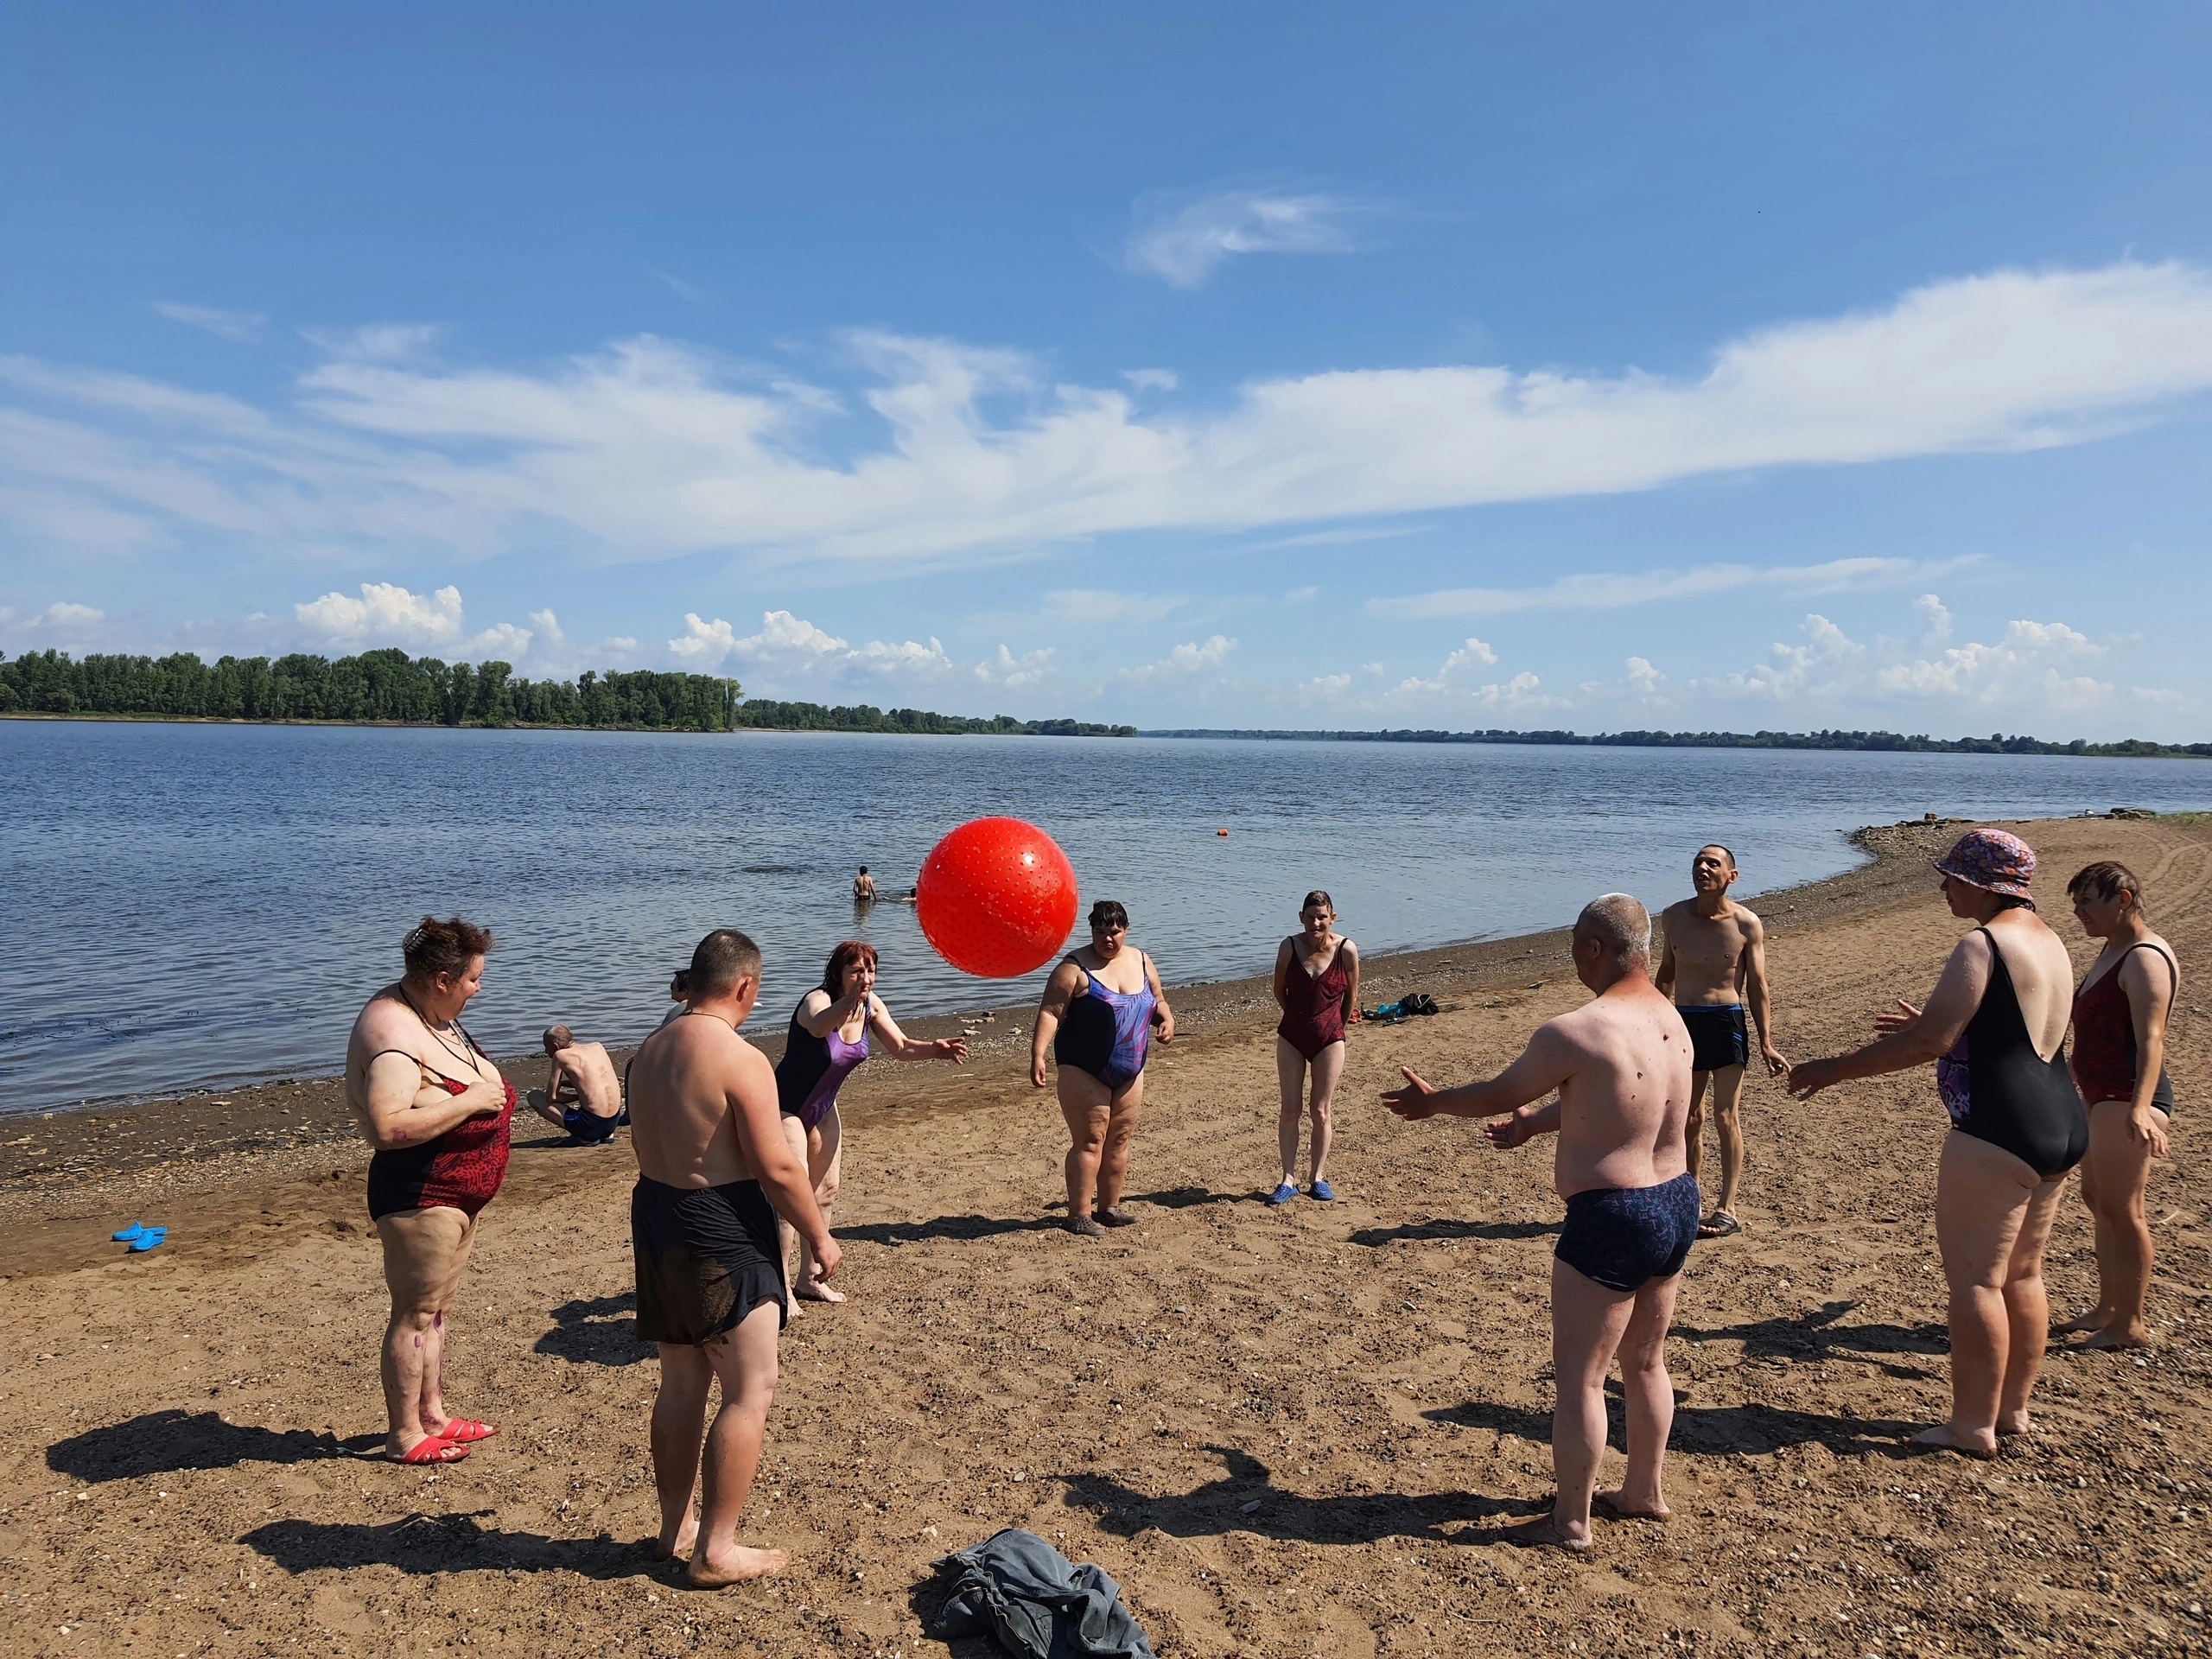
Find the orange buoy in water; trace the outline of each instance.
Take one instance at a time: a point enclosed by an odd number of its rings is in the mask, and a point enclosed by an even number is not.
[[[995,817],[971,821],[949,832],[925,857],[917,879],[918,923],[931,945],[951,967],[976,977],[1016,977],[1040,967],[1062,950],[1074,925],[1078,902],[1077,882],[1071,863],[1052,838],[1037,827],[1012,817]]]

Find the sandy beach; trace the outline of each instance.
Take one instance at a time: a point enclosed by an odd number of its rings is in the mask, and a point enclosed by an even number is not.
[[[1356,1028],[1339,1108],[1335,1205],[1262,1206],[1275,1174],[1274,1009],[1258,980],[1179,992],[1185,1036],[1155,1059],[1130,1179],[1138,1226],[1092,1243],[1060,1230],[1060,1116],[1026,1081],[1026,1011],[978,1021],[969,1068],[868,1066],[846,1091],[843,1306],[806,1309],[785,1336],[783,1382],[744,1537],[792,1552],[785,1576],[715,1595],[686,1592],[645,1547],[656,1522],[645,1443],[655,1369],[632,1336],[628,1148],[571,1149],[525,1115],[451,1325],[448,1400],[505,1432],[460,1465],[426,1471],[383,1463],[374,1350],[385,1309],[359,1144],[332,1082],[307,1080],[175,1103],[10,1120],[0,1156],[0,1361],[12,1386],[0,1440],[1,1648],[22,1654],[936,1654],[932,1557],[1019,1524],[1110,1572],[1162,1655],[2212,1651],[2212,1243],[2202,1129],[2212,1032],[2187,988],[2171,1031],[2175,1154],[2152,1175],[2156,1348],[2139,1356],[2053,1348],[2032,1438],[1987,1465],[1904,1446],[1947,1402],[1942,1298],[1930,1219],[1942,1112],[1924,1072],[1837,1090],[1801,1106],[1764,1077],[1746,1084],[1745,1233],[1693,1251],[1676,1322],[1669,1525],[1603,1524],[1587,1560],[1512,1548],[1498,1535],[1549,1504],[1547,1272],[1559,1214],[1546,1147],[1493,1153],[1471,1123],[1399,1125],[1375,1101],[1403,1063],[1440,1082],[1496,1070],[1538,1022],[1583,1000],[1557,933],[1398,957],[1370,966],[1369,1001],[1427,988],[1446,1012],[1402,1027]],[[1806,1058],[1859,1041],[1891,996],[1924,994],[1958,932],[1925,868],[1957,824],[1873,832],[1866,868],[1764,899],[1783,1049]],[[2212,823],[2169,818],[2016,825],[2042,855],[2044,912],[2083,964],[2094,954],[2063,906],[2064,876],[2092,857],[2123,858],[2145,878],[2152,918],[2199,974],[2212,958]],[[2088,1215],[2070,1195],[2050,1255],[2055,1310],[2085,1306],[2094,1282]],[[169,1243],[131,1260],[106,1235],[132,1218],[168,1223]]]

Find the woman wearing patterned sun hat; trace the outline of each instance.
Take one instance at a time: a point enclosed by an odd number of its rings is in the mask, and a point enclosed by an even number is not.
[[[2068,1172],[2083,1158],[2089,1140],[2086,1111],[2066,1065],[2063,1046],[2070,1011],[2071,963],[2064,944],[2037,915],[2029,890],[2037,860],[2026,842],[2003,830],[1974,829],[1934,863],[1953,915],[1976,925],[1955,948],[1924,1009],[1897,999],[1895,1010],[1877,1015],[1878,1039],[1855,1052],[1792,1067],[1788,1085],[1801,1100],[1836,1084],[1936,1063],[1939,1092],[1952,1122],[1939,1165],[1936,1221],[1949,1299],[1953,1403],[1949,1420],[1915,1437],[1920,1443],[1992,1457],[1999,1437],[2027,1432],[2028,1401],[2043,1359],[2049,1322],[2042,1262]]]

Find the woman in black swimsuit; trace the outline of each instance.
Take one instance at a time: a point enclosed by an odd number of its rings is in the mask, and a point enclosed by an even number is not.
[[[1936,1062],[1938,1089],[1952,1122],[1938,1167],[1936,1231],[1949,1294],[1953,1405],[1949,1420],[1916,1436],[1916,1443],[1992,1457],[1999,1437],[2028,1431],[2028,1402],[2047,1344],[2048,1309],[2042,1262],[2067,1175],[2088,1149],[2088,1116],[2066,1065],[2063,1045],[2070,1009],[2071,963],[2064,945],[2037,914],[2028,889],[2036,858],[2024,842],[2001,830],[1972,830],[1936,863],[1952,914],[1978,925],[1955,947],[1924,1011],[1898,999],[1896,1011],[1878,1015],[1878,1039],[1853,1052],[1792,1067],[1788,1086],[1801,1100],[1838,1084]]]

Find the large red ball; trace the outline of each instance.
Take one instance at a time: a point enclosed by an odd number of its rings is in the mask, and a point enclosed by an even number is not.
[[[1064,946],[1074,925],[1078,903],[1076,874],[1065,855],[1045,831],[1011,817],[987,817],[969,822],[949,832],[929,854],[918,873],[917,904],[918,925],[933,948],[954,968],[977,977],[1009,978],[1029,973],[1052,959]]]

